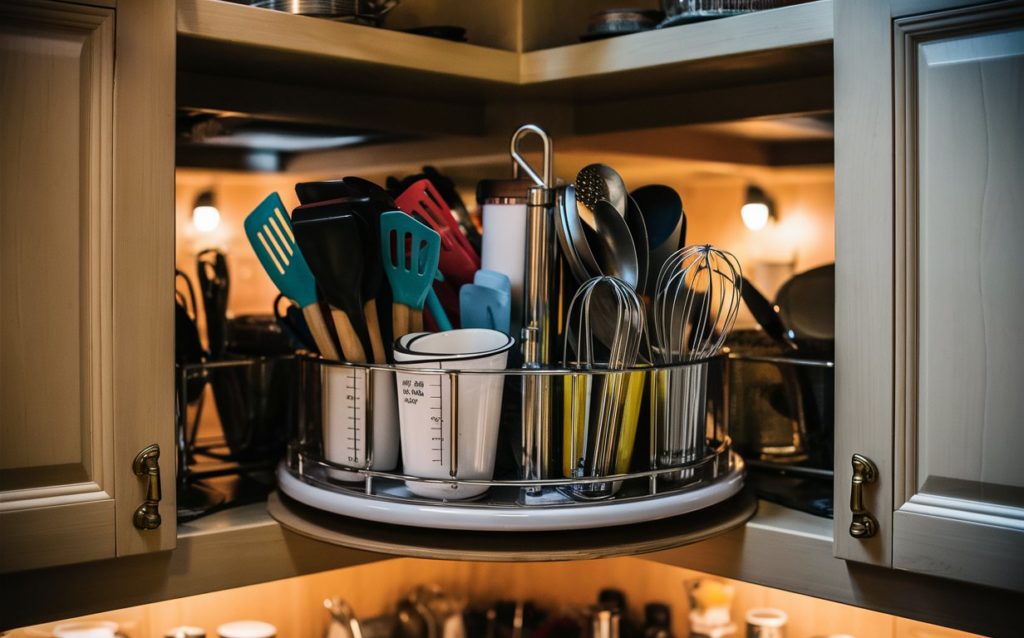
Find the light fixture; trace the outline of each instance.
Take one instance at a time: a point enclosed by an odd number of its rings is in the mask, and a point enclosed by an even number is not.
[[[777,219],[773,200],[767,196],[761,188],[753,185],[748,185],[746,193],[746,199],[740,211],[743,222],[751,231],[758,231],[765,227],[769,219]]]
[[[220,212],[215,205],[214,198],[212,190],[206,190],[199,194],[196,199],[192,213],[192,222],[194,226],[199,232],[206,233],[211,232],[217,228],[220,222],[221,216]]]

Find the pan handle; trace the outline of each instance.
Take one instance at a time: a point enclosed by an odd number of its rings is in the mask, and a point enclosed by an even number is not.
[[[539,186],[550,189],[553,185],[553,172],[552,159],[553,153],[552,140],[544,130],[535,124],[527,124],[520,127],[513,135],[510,142],[510,154],[513,160],[514,176],[519,177],[515,167],[521,167],[532,180]],[[531,133],[541,138],[543,146],[543,177],[541,177],[519,152],[519,147],[521,140]]]

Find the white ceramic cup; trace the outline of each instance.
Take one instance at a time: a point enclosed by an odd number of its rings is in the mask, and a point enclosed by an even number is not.
[[[53,628],[53,635],[59,638],[115,638],[119,627],[118,623],[111,621],[75,621],[60,624]]]
[[[275,638],[277,634],[277,630],[275,626],[266,622],[251,620],[244,620],[231,622],[220,625],[217,629],[217,633],[220,638]]]
[[[389,370],[369,370],[362,368],[322,365],[322,378],[323,450],[327,461],[357,467],[364,467],[367,459],[366,432],[367,419],[365,398],[367,390],[366,383],[368,376],[372,376],[372,393],[373,451],[370,469],[384,471],[395,470],[398,460],[399,436],[395,373]],[[342,481],[361,481],[366,477],[356,472],[331,469],[326,472],[331,479]]]
[[[506,368],[508,353],[516,341],[502,332],[483,329],[464,329],[416,336],[395,349],[398,404],[404,474],[426,478],[451,479],[451,378],[447,375],[408,372],[415,369],[442,370],[502,370]],[[457,479],[493,479],[504,377],[498,374],[478,375],[461,375],[458,380],[458,407]],[[454,500],[478,497],[487,491],[487,486],[438,484],[407,481],[406,485],[413,494],[429,498]]]

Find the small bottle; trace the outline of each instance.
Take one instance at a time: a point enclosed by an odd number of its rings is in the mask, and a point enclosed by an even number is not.
[[[715,579],[706,578],[697,580],[686,581],[685,586],[689,597],[690,609],[688,616],[690,627],[690,638],[724,638],[735,635],[736,627],[731,618],[731,607],[735,589],[730,585]]]
[[[770,608],[755,608],[749,610],[746,614],[747,629],[746,634],[748,638],[785,638],[785,628],[788,621],[788,615],[782,610]]]
[[[671,611],[667,605],[659,603],[650,603],[645,606],[645,625],[644,638],[674,638],[671,629]]]
[[[600,591],[598,597],[598,602],[599,608],[607,609],[613,611],[618,618],[619,628],[622,638],[639,638],[639,632],[636,625],[630,617],[625,595],[621,590],[613,588],[607,588]]]

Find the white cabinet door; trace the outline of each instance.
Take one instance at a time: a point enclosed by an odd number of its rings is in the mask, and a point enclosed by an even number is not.
[[[0,2],[0,539],[0,571],[13,571],[171,548],[174,543],[173,334],[171,297],[173,270],[173,156],[174,4],[127,0],[101,7],[43,0]],[[136,529],[133,514],[146,497],[146,481],[135,476],[131,465],[136,453],[152,443],[161,446],[162,525],[154,530]]]
[[[1014,2],[975,4],[942,0],[843,1],[836,4],[837,208],[837,504],[851,500],[852,455],[859,452],[876,462],[878,480],[862,487],[864,510],[878,521],[877,535],[854,537],[850,528],[858,519],[849,507],[836,507],[836,556],[993,586],[1024,590],[1024,334],[1020,327],[1024,314],[1024,7]]]
[[[904,170],[896,175],[896,215],[896,383],[905,385],[896,404],[897,471],[894,484],[893,565],[898,568],[1024,590],[1024,332],[1021,328],[1024,317],[1024,9],[1019,3],[898,18],[894,23],[894,46],[896,146]]]

